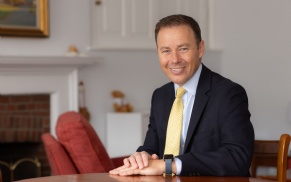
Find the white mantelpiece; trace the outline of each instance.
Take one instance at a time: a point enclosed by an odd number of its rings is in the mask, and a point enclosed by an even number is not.
[[[7,68],[13,68],[20,67],[24,68],[39,67],[43,68],[52,67],[80,67],[93,64],[97,62],[99,58],[87,57],[83,57],[55,56],[0,56],[0,69]]]
[[[40,93],[45,94],[50,94],[50,120],[51,133],[55,136],[55,126],[59,115],[64,112],[72,110],[78,111],[78,70],[80,67],[92,65],[99,61],[98,58],[86,57],[79,57],[43,56],[40,57],[36,56],[31,57],[25,56],[0,56],[0,95],[11,94],[36,94]]]

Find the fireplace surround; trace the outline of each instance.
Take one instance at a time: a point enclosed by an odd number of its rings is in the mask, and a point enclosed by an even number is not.
[[[78,71],[83,67],[90,65],[94,65],[99,58],[85,57],[37,56],[0,56],[0,97],[4,98],[15,95],[15,96],[23,98],[23,96],[33,95],[37,97],[47,97],[50,103],[45,106],[48,107],[46,126],[42,132],[51,132],[55,137],[55,127],[58,116],[67,111],[78,111]],[[26,146],[35,147],[38,151],[41,146],[40,137],[40,133],[36,131],[36,137],[32,139],[33,137],[29,139],[30,134],[25,136],[25,131],[19,134],[15,134],[12,138],[9,139],[9,134],[5,134],[7,141],[0,140],[0,145],[3,147],[12,146],[16,151],[26,150]],[[16,129],[22,128],[25,126],[30,127],[32,131],[34,125],[26,123],[28,116],[22,115],[24,116],[12,116],[6,124],[6,126]],[[8,158],[13,155],[8,154]],[[33,118],[32,120],[37,120],[37,118]],[[21,156],[24,158],[27,156]]]

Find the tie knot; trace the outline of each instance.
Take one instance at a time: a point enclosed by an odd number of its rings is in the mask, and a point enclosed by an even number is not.
[[[177,90],[176,98],[181,98],[185,92],[186,91],[183,87],[179,87]]]

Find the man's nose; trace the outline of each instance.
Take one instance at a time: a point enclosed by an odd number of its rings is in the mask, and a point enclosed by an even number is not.
[[[173,51],[172,54],[172,58],[171,59],[172,63],[176,63],[180,62],[180,56],[178,52],[179,51]]]

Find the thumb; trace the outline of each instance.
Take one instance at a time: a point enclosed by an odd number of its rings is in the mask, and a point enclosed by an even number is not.
[[[158,155],[154,154],[153,153],[151,157],[153,160],[158,159],[159,159]]]

